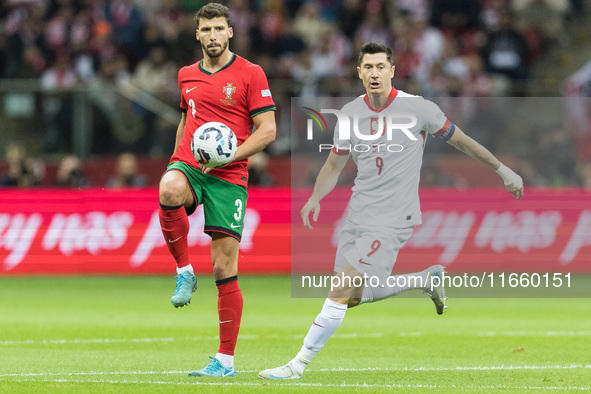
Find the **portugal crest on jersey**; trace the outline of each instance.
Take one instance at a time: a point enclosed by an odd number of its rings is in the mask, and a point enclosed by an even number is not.
[[[232,99],[232,95],[236,92],[236,87],[232,84],[234,83],[227,83],[222,89],[223,93],[225,94],[225,98],[220,100],[220,101],[226,105],[232,105],[236,103],[236,100]]]

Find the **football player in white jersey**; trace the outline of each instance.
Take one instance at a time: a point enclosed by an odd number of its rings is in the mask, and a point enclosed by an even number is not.
[[[426,133],[442,139],[471,157],[483,163],[499,174],[509,192],[519,200],[523,194],[523,182],[521,177],[503,164],[483,146],[465,134],[445,117],[437,105],[418,96],[413,96],[395,89],[391,82],[395,71],[390,48],[380,43],[366,43],[361,48],[357,69],[367,93],[345,105],[341,111],[358,119],[356,132],[340,133],[337,125],[332,149],[315,182],[312,194],[301,211],[304,226],[311,229],[310,213],[315,222],[320,214],[320,200],[331,191],[350,156],[358,167],[346,221],[340,236],[335,261],[335,274],[342,279],[334,282],[342,284],[330,291],[321,311],[312,324],[297,355],[285,365],[259,372],[259,377],[270,379],[301,379],[304,370],[340,325],[348,308],[392,297],[411,289],[422,289],[432,298],[438,314],[445,312],[445,290],[440,281],[431,280],[435,275],[441,279],[445,268],[437,264],[421,272],[403,275],[391,275],[397,254],[412,234],[414,226],[421,223],[418,191],[420,170]],[[361,135],[358,130],[371,130],[371,134]],[[368,283],[367,278],[379,278],[378,282]]]

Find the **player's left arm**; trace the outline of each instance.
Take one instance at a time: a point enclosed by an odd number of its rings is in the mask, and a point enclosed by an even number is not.
[[[469,156],[483,163],[495,171],[501,176],[508,191],[519,200],[522,196],[524,191],[522,178],[516,173],[499,161],[490,151],[473,139],[464,133],[459,127],[455,126],[455,130],[448,143]]]
[[[276,134],[275,111],[271,110],[255,115],[252,119],[256,130],[238,147],[233,161],[241,160],[251,156],[262,150],[273,141],[275,140]]]

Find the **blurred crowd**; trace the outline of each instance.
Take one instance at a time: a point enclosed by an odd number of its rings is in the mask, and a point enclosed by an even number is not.
[[[297,96],[345,93],[359,90],[359,86],[352,86],[357,52],[361,44],[368,41],[383,42],[394,49],[398,82],[425,95],[490,95],[524,93],[521,82],[528,77],[533,63],[540,58],[549,42],[560,40],[566,22],[582,13],[583,0],[269,0],[220,0],[230,7],[235,35],[231,47],[233,51],[262,65],[270,79],[283,79],[289,81],[282,87]],[[89,83],[97,78],[112,80],[127,78],[149,92],[167,91],[175,82],[177,69],[201,58],[201,51],[195,40],[194,11],[207,2],[198,0],[11,0],[0,3],[0,78],[41,78],[46,88],[68,88],[80,83]],[[498,76],[516,84],[507,86]]]
[[[137,156],[129,151],[116,156],[113,171],[109,174],[104,183],[96,183],[89,175],[83,160],[75,154],[67,154],[63,156],[53,170],[52,174],[47,173],[48,166],[44,160],[28,156],[25,148],[22,144],[13,142],[6,147],[6,170],[0,174],[0,187],[18,187],[25,188],[41,186],[74,188],[81,189],[90,187],[123,188],[141,188],[149,186],[148,177],[142,170]]]
[[[364,92],[356,74],[357,54],[362,42],[381,41],[393,49],[396,67],[395,86],[408,92],[429,97],[490,96],[525,96],[532,68],[552,45],[560,45],[571,21],[585,14],[585,0],[219,0],[230,8],[235,35],[230,46],[232,51],[262,66],[267,74],[278,109],[279,138],[267,151],[271,156],[290,153],[290,97],[353,96]],[[75,97],[59,93],[80,87],[87,89],[93,112],[92,154],[135,154],[170,155],[177,125],[166,122],[133,100],[139,89],[173,108],[178,108],[180,96],[177,87],[177,70],[202,58],[201,49],[195,39],[194,12],[208,1],[198,0],[6,0],[0,3],[0,79],[37,78],[46,94],[42,105],[44,153],[72,154],[72,114]]]

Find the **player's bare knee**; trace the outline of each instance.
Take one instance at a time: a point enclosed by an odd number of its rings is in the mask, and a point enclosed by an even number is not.
[[[212,260],[214,272],[215,273],[216,271],[225,270],[232,266],[232,259],[228,255],[221,253],[215,253],[213,254],[212,255]]]
[[[214,277],[217,278],[222,276],[225,274],[226,266],[223,265],[215,262],[213,262],[213,269]]]
[[[230,262],[230,260],[221,259],[213,260],[213,268],[214,278],[217,280],[225,279],[225,278],[237,275],[237,270],[235,265]]]
[[[184,201],[187,187],[185,182],[181,180],[177,179],[167,179],[163,178],[160,183],[159,192],[159,199],[161,203],[165,205],[174,206],[184,204]]]

